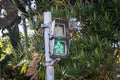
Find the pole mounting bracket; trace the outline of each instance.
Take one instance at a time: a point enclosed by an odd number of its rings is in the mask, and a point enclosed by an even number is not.
[[[46,24],[41,24],[41,28],[49,28],[51,26],[51,22],[50,22]]]
[[[60,59],[61,58],[57,58],[51,61],[46,61],[44,64],[43,62],[43,66],[54,66]]]

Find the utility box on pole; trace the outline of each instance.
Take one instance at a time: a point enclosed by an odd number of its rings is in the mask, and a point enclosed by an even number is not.
[[[50,27],[50,56],[53,58],[63,58],[67,56],[68,55],[69,47],[69,22],[65,20],[57,19],[55,19],[52,23],[52,27]]]

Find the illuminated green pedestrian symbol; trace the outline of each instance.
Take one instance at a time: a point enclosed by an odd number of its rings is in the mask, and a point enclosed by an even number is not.
[[[63,48],[64,48],[62,44],[58,41],[55,46],[54,49],[55,47],[55,53],[57,54],[61,53],[59,54],[63,54]]]

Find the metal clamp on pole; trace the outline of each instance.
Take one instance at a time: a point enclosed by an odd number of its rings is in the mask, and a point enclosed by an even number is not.
[[[61,58],[57,58],[51,61],[48,61],[43,64],[43,66],[54,66],[60,59]]]
[[[48,39],[53,40],[55,37],[53,35]]]
[[[55,66],[60,59],[61,58],[57,58],[55,59],[51,62],[52,66]]]
[[[41,28],[49,28],[51,26],[51,22],[47,23],[49,24],[41,24]]]

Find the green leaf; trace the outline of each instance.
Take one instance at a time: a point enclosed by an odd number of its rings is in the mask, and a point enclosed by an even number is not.
[[[34,30],[35,30],[36,26],[35,28],[35,24],[32,19],[29,19],[29,24],[31,29]]]

